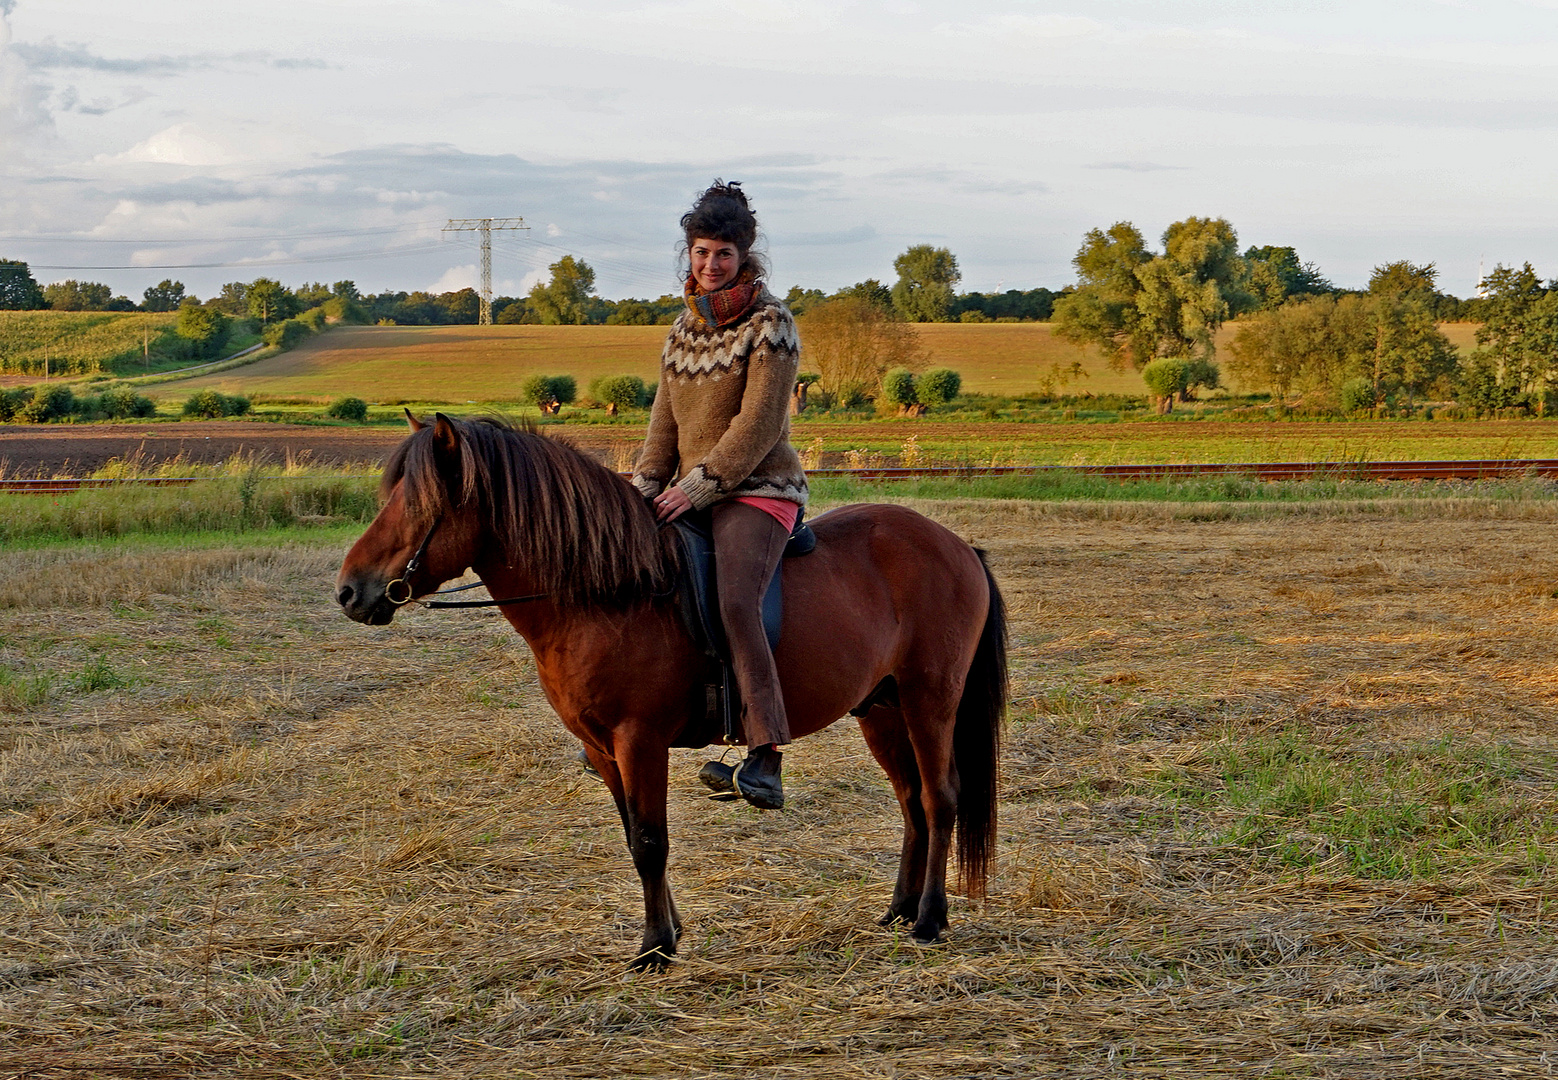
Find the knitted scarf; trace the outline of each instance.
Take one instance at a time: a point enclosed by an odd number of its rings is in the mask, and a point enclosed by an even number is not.
[[[708,328],[725,327],[737,322],[748,313],[763,290],[763,282],[755,277],[749,268],[743,268],[733,283],[713,292],[706,292],[690,275],[684,284],[684,300],[689,310]]]

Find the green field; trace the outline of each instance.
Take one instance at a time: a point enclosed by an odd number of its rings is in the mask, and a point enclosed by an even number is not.
[[[13,377],[6,382],[25,382],[43,375],[78,375],[124,368],[123,373],[132,375],[148,348],[155,354],[159,336],[177,322],[177,313],[14,311],[0,311],[0,374]]]

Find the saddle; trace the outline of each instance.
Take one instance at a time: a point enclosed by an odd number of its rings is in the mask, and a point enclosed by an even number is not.
[[[672,523],[681,554],[681,567],[676,589],[676,601],[683,623],[699,650],[712,662],[719,674],[716,680],[705,684],[705,716],[688,724],[674,746],[699,748],[715,740],[707,736],[718,726],[726,744],[739,743],[741,702],[732,667],[728,643],[719,613],[716,564],[710,512],[706,510],[686,513]],[[816,539],[801,510],[780,561],[764,593],[761,607],[763,624],[770,650],[779,643],[783,616],[782,574],[784,559],[806,555],[816,547]]]

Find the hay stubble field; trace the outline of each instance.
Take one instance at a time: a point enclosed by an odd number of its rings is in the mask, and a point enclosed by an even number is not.
[[[927,951],[874,924],[890,895],[899,826],[887,784],[847,722],[798,745],[786,765],[792,807],[777,815],[703,801],[694,777],[702,752],[676,751],[672,780],[672,873],[687,926],[680,962],[667,975],[624,975],[640,916],[638,888],[605,790],[578,771],[519,640],[496,615],[412,612],[380,631],[349,624],[330,602],[330,583],[351,529],[182,543],[46,546],[17,553],[0,588],[0,1075],[589,1077],[1358,1076],[1549,1076],[1558,964],[1553,932],[1557,671],[1550,644],[1558,611],[1553,502],[1465,498],[1279,506],[923,501],[920,508],[989,550],[1012,609],[1014,701],[1005,757],[999,870],[982,905],[955,900],[949,944]]]

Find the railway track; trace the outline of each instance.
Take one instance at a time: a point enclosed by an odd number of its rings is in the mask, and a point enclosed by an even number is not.
[[[1527,476],[1558,477],[1558,459],[1488,459],[1448,461],[1207,463],[1112,465],[826,469],[809,470],[808,476],[876,481],[891,481],[924,478],[970,479],[979,477],[1034,476],[1070,472],[1125,480],[1225,476],[1245,477],[1262,480],[1304,480],[1321,478],[1343,480],[1482,480]],[[198,477],[112,478],[0,479],[0,492],[63,495],[86,489],[123,486],[179,486],[197,482]]]

